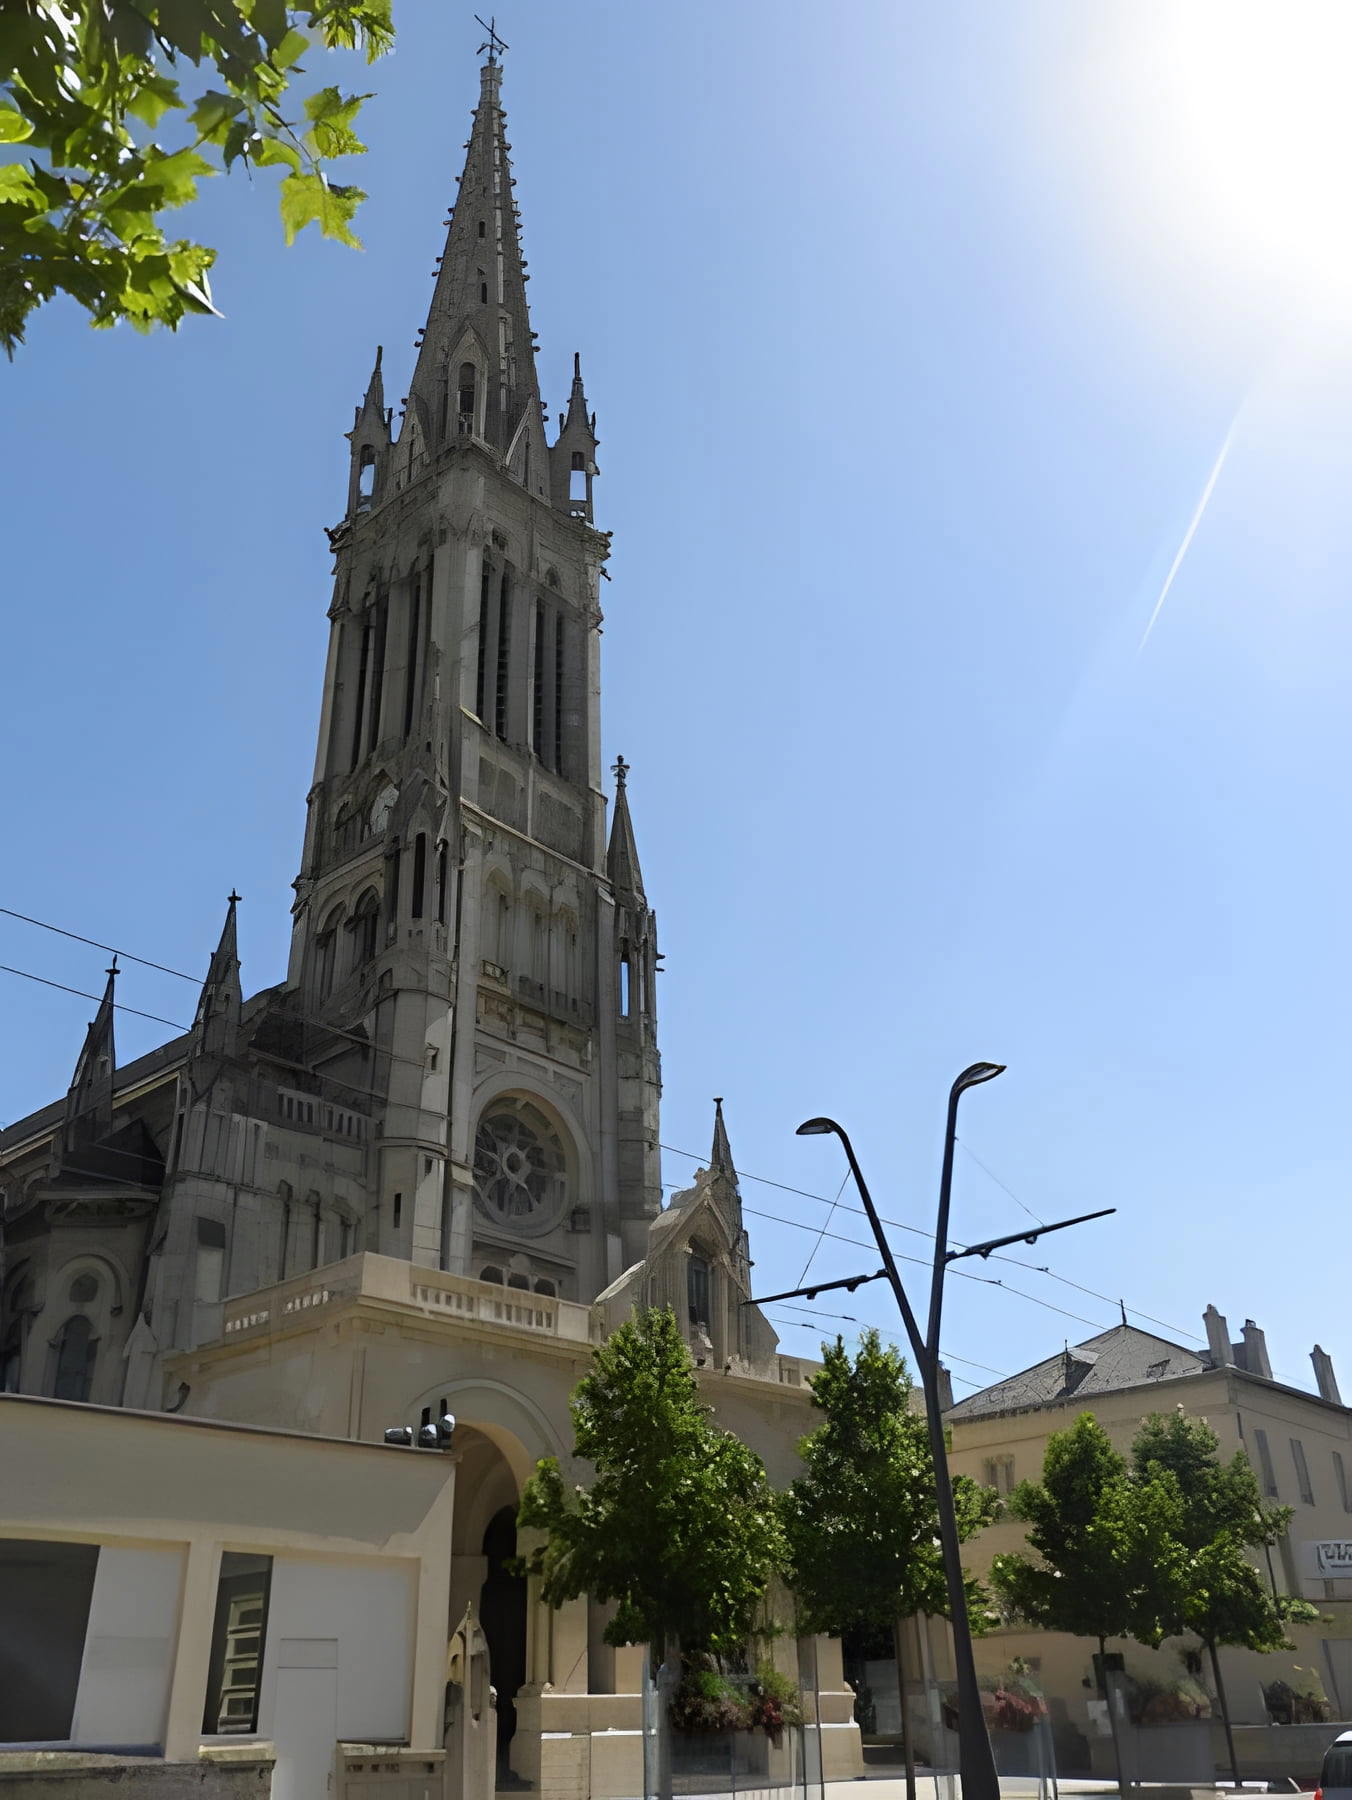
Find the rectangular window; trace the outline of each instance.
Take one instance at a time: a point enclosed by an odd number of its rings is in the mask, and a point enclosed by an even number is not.
[[[369,619],[362,626],[358,673],[353,695],[352,730],[350,753],[350,769],[356,769],[361,757],[363,726],[363,711],[365,700],[372,639],[372,628]]]
[[[447,844],[443,839],[438,846],[437,863],[436,916],[438,923],[445,924],[446,920],[447,852]]]
[[[1255,1443],[1258,1454],[1260,1479],[1265,1496],[1272,1497],[1278,1496],[1279,1491],[1267,1436],[1264,1430],[1259,1429],[1254,1432]]]
[[[423,918],[425,903],[426,859],[427,840],[425,834],[419,833],[415,838],[414,852],[413,887],[411,905],[412,917]]]
[[[545,649],[546,619],[543,601],[537,599],[534,608],[534,629],[532,707],[532,750],[542,762],[545,758],[544,732],[545,672]]]
[[[557,773],[563,774],[563,731],[564,709],[563,700],[565,645],[565,626],[561,613],[555,618],[554,641],[554,734],[552,766]]]
[[[1352,1495],[1349,1491],[1346,1469],[1342,1455],[1335,1451],[1332,1456],[1336,1482],[1342,1508],[1345,1512],[1352,1511]]]
[[[97,1545],[0,1538],[0,1642],[4,1673],[0,1686],[0,1745],[21,1742],[64,1742],[69,1740],[78,1689],[99,1550]]]
[[[415,575],[410,583],[409,604],[409,623],[406,652],[406,671],[403,730],[406,739],[412,730],[416,702],[421,631],[422,581],[421,575]]]
[[[207,1695],[202,1728],[205,1735],[235,1734],[246,1735],[256,1732],[273,1558],[225,1551],[222,1556],[212,1637]]]
[[[481,721],[487,723],[486,700],[488,641],[491,610],[492,566],[486,555],[482,564],[477,657],[476,699],[475,706],[476,713]]]
[[[1008,1496],[1014,1489],[1014,1459],[1010,1454],[985,1459],[983,1463],[983,1481],[986,1486],[994,1488],[1000,1496]]]
[[[224,1288],[224,1269],[226,1236],[224,1224],[215,1220],[199,1217],[196,1222],[197,1241],[195,1298],[201,1304],[215,1304],[221,1299]]]
[[[494,729],[497,736],[504,741],[508,738],[511,649],[511,597],[509,573],[505,568],[502,573],[499,592],[498,633],[494,711]]]
[[[373,660],[367,709],[368,713],[367,750],[373,752],[379,739],[382,715],[388,621],[388,602],[382,599],[378,604],[374,629]]]
[[[1290,1445],[1293,1461],[1295,1467],[1300,1498],[1304,1503],[1313,1505],[1315,1498],[1303,1445],[1299,1439],[1291,1438]]]

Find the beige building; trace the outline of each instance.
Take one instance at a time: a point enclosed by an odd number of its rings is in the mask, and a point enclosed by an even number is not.
[[[354,1791],[340,1779],[378,1759],[408,1781],[432,1779],[440,1796],[456,1456],[15,1396],[0,1397],[5,1474],[0,1514],[0,1788],[54,1793],[56,1772],[72,1764],[117,1771],[130,1791],[224,1795],[270,1791],[276,1800]],[[337,1763],[334,1748],[341,1739],[368,1746]],[[388,1800],[427,1791],[387,1780]]]
[[[1295,1508],[1290,1533],[1262,1568],[1276,1589],[1318,1601],[1324,1616],[1319,1624],[1294,1630],[1297,1651],[1263,1658],[1235,1649],[1220,1652],[1233,1718],[1251,1726],[1267,1724],[1262,1684],[1292,1678],[1293,1667],[1317,1671],[1338,1718],[1352,1713],[1352,1410],[1342,1404],[1330,1360],[1317,1346],[1312,1355],[1317,1391],[1308,1392],[1274,1378],[1263,1333],[1250,1319],[1236,1342],[1213,1306],[1205,1314],[1207,1349],[1186,1348],[1124,1323],[964,1399],[949,1412],[953,1468],[1008,1493],[1019,1481],[1040,1477],[1047,1439],[1088,1410],[1124,1454],[1145,1416],[1178,1408],[1207,1421],[1219,1439],[1221,1455],[1246,1454],[1268,1499]],[[1098,1646],[1082,1640],[1010,1627],[977,1641],[981,1672],[997,1676],[1015,1655],[1034,1661],[1067,1750],[1096,1731],[1089,1704],[1096,1698],[1091,1659]],[[1180,1674],[1179,1642],[1167,1643],[1155,1652],[1128,1641],[1108,1646],[1125,1654],[1127,1671],[1164,1677]],[[988,1568],[993,1555],[1022,1548],[1022,1528],[1013,1520],[987,1530],[970,1548],[973,1569]]]

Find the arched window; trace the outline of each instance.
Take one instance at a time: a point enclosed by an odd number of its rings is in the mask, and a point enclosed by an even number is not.
[[[508,1276],[506,1286],[511,1289],[530,1290],[530,1279],[525,1273],[515,1272]]]
[[[512,903],[509,894],[494,882],[489,886],[486,940],[490,948],[491,960],[504,969],[510,969],[514,960],[512,941]]]
[[[537,1294],[547,1297],[557,1297],[557,1284],[550,1278],[538,1278],[534,1284],[534,1290]]]
[[[316,987],[320,999],[327,998],[333,989],[336,971],[336,953],[338,929],[342,919],[342,908],[335,908],[329,915],[315,942],[316,970]]]
[[[361,448],[359,460],[357,510],[369,509],[373,498],[376,470],[376,456],[374,448],[367,444]]]
[[[353,969],[361,969],[375,959],[378,947],[379,901],[374,889],[368,889],[360,898],[355,909],[351,925],[353,936]]]
[[[582,452],[574,451],[571,456],[569,501],[585,501],[587,497],[587,484],[586,461]]]
[[[553,1126],[538,1107],[521,1096],[506,1096],[489,1104],[479,1125],[475,1145],[475,1192],[479,1206],[495,1222],[528,1226],[535,1230],[547,1228],[562,1212],[567,1202],[566,1161],[563,1146]]]
[[[55,1340],[56,1358],[53,1398],[75,1401],[87,1401],[91,1387],[99,1340],[93,1338],[91,1322],[87,1316],[78,1313],[67,1319]]]
[[[68,1297],[71,1302],[80,1305],[87,1305],[97,1298],[99,1285],[97,1276],[87,1271],[76,1276],[70,1286]]]
[[[687,1300],[688,1318],[691,1325],[703,1326],[707,1330],[710,1318],[710,1265],[707,1258],[693,1250],[687,1259]]]
[[[479,1277],[481,1281],[502,1285],[504,1281],[503,1271],[500,1267],[493,1265],[487,1265],[480,1270]]]
[[[475,430],[477,374],[475,365],[471,362],[465,362],[460,365],[457,386],[457,400],[458,428],[460,435],[473,435]]]

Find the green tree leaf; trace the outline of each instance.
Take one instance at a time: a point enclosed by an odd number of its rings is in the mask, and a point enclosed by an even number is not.
[[[311,221],[327,236],[356,247],[352,221],[363,195],[356,186],[328,183],[328,162],[364,150],[352,126],[363,99],[325,86],[305,104],[303,124],[293,129],[284,105],[302,55],[330,47],[360,48],[371,60],[392,46],[389,0],[342,0],[330,6],[291,5],[285,0],[62,0],[61,6],[0,6],[0,144],[26,143],[31,162],[0,167],[0,343],[12,355],[34,310],[61,292],[76,300],[100,328],[125,320],[140,329],[177,324],[186,313],[214,311],[204,277],[213,255],[205,245],[168,245],[162,215],[193,200],[201,178],[240,163],[284,168],[282,214],[288,242]],[[185,101],[177,80],[185,62],[210,71],[210,84],[197,100]],[[165,135],[147,145],[141,126]]]
[[[0,105],[0,145],[25,141],[33,135],[34,128],[31,122],[15,109],[6,105]]]
[[[743,1647],[756,1632],[772,1577],[782,1561],[783,1542],[775,1502],[758,1456],[715,1424],[700,1397],[691,1356],[669,1309],[639,1314],[594,1351],[592,1370],[577,1386],[571,1401],[575,1456],[595,1468],[591,1487],[569,1487],[556,1460],[543,1460],[525,1488],[518,1517],[519,1526],[544,1534],[524,1560],[553,1607],[585,1594],[617,1605],[604,1637],[611,1644],[650,1643],[660,1658],[675,1641],[688,1653],[723,1654]]]
[[[813,1405],[823,1413],[823,1423],[799,1445],[805,1471],[779,1499],[788,1553],[788,1577],[804,1631],[838,1634],[854,1628],[890,1629],[896,1619],[917,1614],[948,1615],[949,1603],[940,1547],[933,1463],[925,1419],[912,1401],[913,1387],[903,1358],[867,1329],[852,1360],[840,1340],[823,1347],[823,1367],[812,1379]],[[953,1483],[961,1537],[969,1538],[996,1518],[1000,1505],[994,1492],[959,1475]],[[968,1581],[968,1603],[974,1630],[982,1629],[987,1599],[975,1581]]]

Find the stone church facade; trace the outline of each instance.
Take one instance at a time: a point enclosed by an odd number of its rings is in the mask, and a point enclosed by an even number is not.
[[[750,1260],[735,1169],[720,1107],[707,1171],[664,1211],[658,1158],[657,923],[645,893],[621,760],[608,824],[600,752],[600,583],[610,541],[592,520],[597,439],[578,364],[552,443],[539,392],[497,60],[489,58],[426,326],[397,431],[384,397],[380,353],[353,423],[346,515],[334,530],[328,656],[286,981],[244,998],[232,895],[190,1031],[124,1068],[115,1065],[115,969],[65,1097],[1,1134],[0,1390],[371,1439],[445,1401],[461,1420],[451,1620],[481,1604],[504,1703],[504,1755],[524,1779],[581,1792],[637,1792],[615,1768],[637,1749],[637,1657],[602,1645],[603,1609],[586,1602],[550,1616],[508,1572],[519,1487],[540,1455],[569,1456],[568,1395],[597,1341],[637,1304],[670,1303],[688,1333],[709,1399],[785,1481],[809,1418],[808,1365],[778,1355],[775,1331],[749,1300]],[[829,1647],[818,1672],[838,1770],[853,1769],[858,1741]]]

